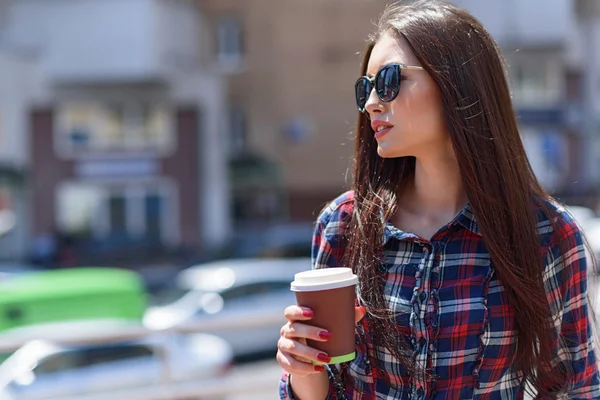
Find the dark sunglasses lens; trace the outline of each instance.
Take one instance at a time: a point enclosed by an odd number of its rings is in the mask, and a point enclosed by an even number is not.
[[[387,102],[394,100],[398,94],[400,87],[400,77],[401,75],[400,66],[396,65],[390,65],[380,70],[375,80],[375,86],[378,96],[382,101]]]
[[[364,112],[365,107],[369,97],[371,90],[372,90],[370,81],[366,78],[363,77],[358,80],[355,85],[355,89],[356,101],[358,109],[362,112]]]

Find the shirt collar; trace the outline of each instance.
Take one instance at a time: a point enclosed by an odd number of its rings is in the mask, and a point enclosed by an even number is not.
[[[476,234],[482,236],[476,219],[472,208],[470,203],[469,202],[457,216],[455,219],[455,221],[461,224],[465,228],[471,231]]]
[[[481,233],[470,203],[467,203],[465,207],[461,211],[447,226],[451,226],[459,223],[461,226],[477,235],[481,236]],[[393,237],[399,240],[414,240],[419,241],[423,240],[419,236],[412,233],[402,231],[391,223],[391,221],[387,221],[384,226],[383,239],[383,244],[385,244]]]

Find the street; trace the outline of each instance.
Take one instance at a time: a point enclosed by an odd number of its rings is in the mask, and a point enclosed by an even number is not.
[[[226,400],[275,400],[279,399],[278,392],[278,384],[281,374],[281,368],[274,359],[270,360],[265,360],[242,364],[234,367],[232,371],[232,377],[245,381],[249,379],[256,382],[264,383],[264,385],[258,385],[256,389],[252,388],[249,392],[246,388],[238,394],[226,397]]]

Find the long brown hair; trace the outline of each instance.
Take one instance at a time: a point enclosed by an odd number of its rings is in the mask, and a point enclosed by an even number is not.
[[[478,20],[462,9],[442,1],[419,1],[406,5],[393,4],[386,9],[379,22],[376,34],[370,38],[361,66],[361,75],[365,75],[372,48],[383,34],[391,34],[404,37],[417,58],[439,87],[445,113],[445,121],[457,159],[466,192],[497,275],[503,284],[515,313],[519,352],[516,366],[522,375],[539,394],[554,392],[565,385],[564,372],[552,367],[553,345],[552,316],[542,281],[543,264],[532,199],[540,199],[546,213],[554,212],[543,204],[551,198],[540,185],[527,158],[519,133],[506,76],[506,69],[497,44]],[[397,210],[399,193],[414,176],[415,157],[384,159],[378,156],[374,133],[365,114],[360,114],[357,126],[353,188],[355,195],[354,209],[349,226],[346,259],[360,277],[359,292],[368,311],[367,322],[372,328],[374,344],[386,347],[410,373],[415,373],[415,366],[407,357],[408,345],[396,335],[395,321],[388,312],[378,273],[384,222],[392,218]]]

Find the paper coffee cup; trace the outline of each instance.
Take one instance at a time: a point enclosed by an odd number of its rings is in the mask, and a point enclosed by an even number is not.
[[[336,364],[350,361],[355,358],[355,331],[354,310],[356,294],[355,286],[358,282],[358,278],[350,268],[326,268],[307,271],[296,274],[290,289],[295,292],[298,305],[311,309],[314,313],[313,319],[301,322],[324,329],[332,334],[332,338],[326,342],[307,340],[309,346],[327,353],[331,358],[330,364]]]

